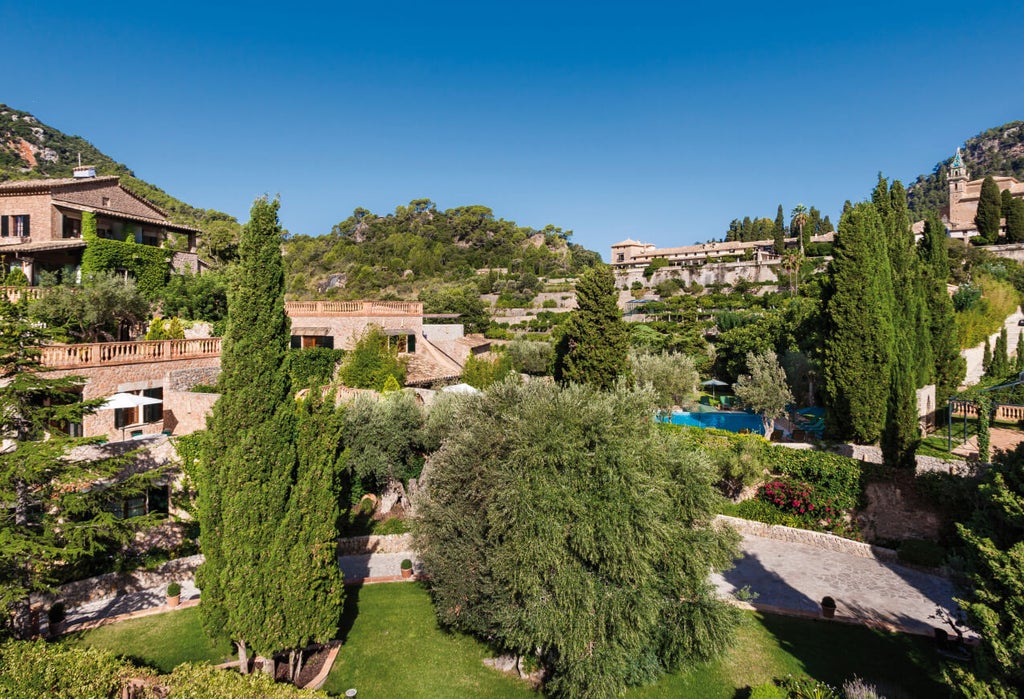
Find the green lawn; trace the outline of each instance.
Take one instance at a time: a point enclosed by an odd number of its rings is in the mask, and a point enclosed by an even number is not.
[[[733,646],[722,658],[665,678],[655,686],[632,689],[626,696],[638,699],[683,697],[734,699],[740,690],[788,674],[805,674],[836,685],[856,674],[907,696],[947,697],[948,693],[938,681],[939,665],[928,639],[825,622],[746,613]],[[419,584],[397,583],[349,589],[341,635],[345,641],[325,689],[337,695],[354,686],[361,696],[524,698],[535,696],[524,684],[485,668],[480,661],[489,654],[485,646],[471,638],[439,630],[426,591]],[[230,649],[210,646],[200,630],[195,608],[112,625],[78,635],[67,642],[104,648],[127,655],[165,671],[186,660],[219,662]]]
[[[65,638],[66,643],[98,648],[129,657],[137,663],[155,668],[167,674],[179,664],[186,662],[210,662],[217,664],[231,659],[232,647],[229,643],[217,644],[211,643],[200,627],[197,606],[157,615],[129,620],[100,627],[90,631],[72,634]]]

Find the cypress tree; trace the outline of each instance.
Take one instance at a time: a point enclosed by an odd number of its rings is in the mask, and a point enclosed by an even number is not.
[[[914,454],[919,438],[917,419],[916,390],[918,380],[926,377],[931,368],[931,354],[927,349],[929,341],[923,303],[918,295],[920,291],[905,191],[898,179],[886,193],[887,182],[880,176],[875,195],[885,200],[879,213],[885,212],[885,223],[893,291],[898,291],[893,298],[894,332],[893,355],[890,370],[886,419],[882,443],[884,459],[890,466],[912,468],[915,464]],[[927,358],[925,362],[918,361],[922,354]]]
[[[610,388],[627,367],[628,337],[616,302],[617,294],[611,269],[605,265],[598,265],[586,271],[576,285],[578,309],[572,312],[565,324],[563,333],[555,348],[554,378],[561,383],[580,383],[591,384],[604,389]]]
[[[1012,194],[1009,188],[1001,191],[1000,202],[1001,214],[1005,217],[1013,200]]]
[[[925,221],[924,232],[919,251],[923,280],[926,286],[925,297],[929,315],[929,331],[937,405],[943,404],[947,398],[953,394],[964,378],[966,367],[965,359],[960,355],[956,331],[955,312],[945,285],[949,275],[949,261],[946,243],[947,231],[934,212]]]
[[[774,250],[776,254],[782,254],[785,249],[785,219],[782,205],[779,204],[774,222],[773,234],[774,244]]]
[[[987,176],[982,183],[975,222],[980,236],[985,243],[990,244],[997,242],[1000,227],[1001,209],[1001,196],[999,188],[992,176]]]
[[[831,405],[827,426],[830,436],[835,439],[871,443],[879,438],[885,419],[894,331],[892,323],[893,296],[887,249],[882,222],[875,208],[866,202],[852,207],[842,217],[833,250],[826,310],[827,324],[823,355],[824,388]]]
[[[1009,373],[1010,369],[1008,353],[1008,340],[1006,328],[1003,326],[992,351],[988,369],[986,373],[989,376],[998,379],[1002,379]]]
[[[289,342],[289,323],[283,303],[284,277],[280,251],[281,231],[277,217],[279,202],[261,198],[255,202],[239,243],[239,266],[229,293],[229,320],[222,344],[220,386],[222,395],[215,406],[203,444],[199,475],[199,517],[205,561],[196,576],[204,597],[200,617],[208,635],[229,637],[237,643],[243,673],[247,670],[248,650],[269,654],[279,650],[284,602],[279,576],[285,567],[274,553],[287,510],[291,480],[295,465],[295,409],[289,405],[289,378],[283,366]]]
[[[1016,352],[1016,357],[1014,369],[1014,373],[1019,377],[1021,373],[1024,373],[1024,331],[1020,331],[1018,335],[1018,340]]]
[[[1006,219],[1006,232],[1008,242],[1024,242],[1024,199],[1016,198],[1012,198],[1008,206],[1003,208],[1003,212]]]
[[[988,340],[986,337],[983,353],[982,366],[983,372],[988,373],[990,369],[992,361],[992,351]]]

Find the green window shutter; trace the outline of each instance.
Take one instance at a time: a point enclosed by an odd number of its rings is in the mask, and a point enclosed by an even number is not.
[[[9,225],[8,221],[9,217],[5,215],[0,217],[0,237],[9,237]]]
[[[30,237],[30,217],[27,213],[24,217],[24,224],[23,237]]]

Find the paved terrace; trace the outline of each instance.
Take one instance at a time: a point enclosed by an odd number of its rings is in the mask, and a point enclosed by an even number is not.
[[[954,612],[958,608],[953,598],[958,593],[949,579],[873,558],[826,550],[819,547],[746,534],[742,539],[740,558],[734,568],[723,574],[712,575],[711,580],[723,598],[732,599],[738,590],[745,588],[756,595],[752,607],[786,615],[820,617],[820,599],[826,595],[832,595],[838,603],[837,618],[842,621],[929,635],[944,623],[934,618],[938,609]],[[97,600],[68,611],[68,627],[86,628],[129,617],[153,614],[164,610],[164,590],[162,586],[136,593]],[[348,585],[400,581],[400,563],[405,558],[413,559],[416,574],[422,571],[413,552],[400,552],[340,556],[339,562]],[[189,605],[197,603],[198,593],[191,581],[182,581],[182,602]]]

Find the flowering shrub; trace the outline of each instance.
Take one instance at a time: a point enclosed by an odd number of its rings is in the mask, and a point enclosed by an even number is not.
[[[813,485],[793,479],[779,478],[765,484],[758,490],[757,499],[762,505],[779,513],[779,518],[759,516],[755,518],[769,523],[779,523],[805,529],[828,532],[851,538],[860,539],[859,533],[856,528],[845,516],[845,511],[837,506],[832,498]]]

